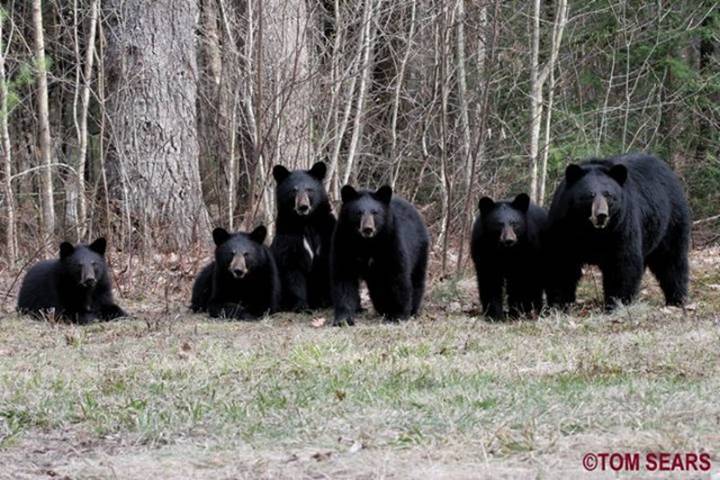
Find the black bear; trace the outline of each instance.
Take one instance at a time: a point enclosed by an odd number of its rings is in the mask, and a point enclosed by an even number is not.
[[[266,229],[262,224],[249,233],[230,233],[222,228],[216,228],[212,233],[216,245],[215,260],[206,266],[198,275],[193,286],[191,302],[191,310],[195,312],[207,312],[212,318],[243,319],[255,319],[269,313],[277,312],[280,295],[280,283],[277,268],[272,253],[264,244],[267,233]]]
[[[331,238],[336,221],[331,209],[326,190],[322,182],[326,173],[326,166],[322,161],[314,164],[310,170],[296,170],[291,172],[281,165],[276,165],[273,169],[273,175],[277,183],[276,190],[277,213],[276,232],[271,246],[280,274],[282,288],[281,301],[281,311],[299,311],[328,307],[330,303],[329,261]]]
[[[548,300],[551,305],[563,307],[575,301],[576,288],[581,276],[581,269],[584,264],[598,265],[602,273],[605,305],[608,310],[614,309],[618,303],[630,303],[637,293],[645,267],[649,268],[658,280],[668,305],[681,306],[686,299],[688,288],[688,256],[690,225],[690,212],[680,181],[670,168],[661,160],[645,154],[632,154],[605,159],[592,159],[579,165],[571,164],[566,168],[565,177],[555,192],[549,213],[547,247],[550,254],[548,258]]]
[[[60,259],[46,260],[38,263],[29,270],[24,278],[19,291],[17,308],[18,312],[32,315],[39,319],[54,311],[54,315],[63,320],[85,324],[97,319],[109,320],[128,315],[113,301],[111,282],[105,258],[106,242],[105,238],[99,238],[90,244],[74,246],[67,242],[60,243]]]
[[[420,215],[412,204],[394,195],[390,186],[383,186],[374,192],[366,190],[357,191],[348,184],[341,189],[342,205],[332,242],[331,262],[332,292],[334,307],[334,325],[353,324],[353,315],[360,309],[359,282],[362,278],[367,285],[372,303],[378,313],[391,321],[405,319],[419,311],[424,292],[429,243],[429,235]]]
[[[503,286],[507,291],[509,311],[512,317],[540,312],[543,303],[542,236],[547,223],[547,214],[544,209],[531,203],[528,194],[518,194],[512,201],[504,201],[494,202],[490,197],[482,197],[479,202],[480,212],[474,224],[471,242],[471,254],[475,266],[478,286],[483,313],[492,319],[501,319],[505,318],[503,306]]]

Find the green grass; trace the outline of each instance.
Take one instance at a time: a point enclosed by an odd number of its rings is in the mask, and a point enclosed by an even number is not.
[[[398,325],[382,324],[369,313],[353,328],[311,327],[311,316],[281,315],[255,323],[209,321],[201,316],[140,314],[146,318],[81,327],[48,324],[8,315],[0,323],[0,461],[5,475],[67,475],[71,478],[142,477],[178,478],[335,477],[495,477],[575,475],[582,472],[580,458],[585,451],[720,451],[717,420],[720,416],[720,329],[717,316],[718,299],[713,270],[697,281],[701,294],[689,312],[660,308],[651,286],[648,299],[612,315],[602,315],[594,307],[580,309],[572,315],[549,314],[536,321],[494,324],[448,311],[433,301],[463,287],[456,283],[432,297],[423,317]]]

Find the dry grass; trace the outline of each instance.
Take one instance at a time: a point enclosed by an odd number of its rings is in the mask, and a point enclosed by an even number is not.
[[[435,284],[423,317],[400,325],[385,325],[368,315],[354,328],[312,328],[310,316],[280,315],[255,323],[213,322],[177,307],[182,281],[165,288],[170,300],[150,305],[141,289],[125,284],[123,302],[139,319],[80,327],[42,323],[5,314],[0,336],[0,478],[463,478],[572,477],[582,472],[580,457],[586,451],[709,451],[720,467],[720,401],[720,317],[720,251],[709,250],[694,254],[693,302],[688,312],[660,307],[657,287],[649,280],[640,303],[611,315],[601,315],[591,300],[569,315],[548,314],[536,322],[492,324],[462,313],[471,309],[476,294],[471,280]],[[598,297],[596,283],[591,275],[583,287],[583,298]]]

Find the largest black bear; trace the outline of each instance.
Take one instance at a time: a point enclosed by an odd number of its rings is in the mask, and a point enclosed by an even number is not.
[[[384,186],[374,192],[365,190],[357,191],[347,184],[341,191],[343,203],[333,238],[331,264],[335,325],[353,324],[353,315],[360,309],[359,280],[365,280],[373,306],[379,314],[392,321],[408,318],[418,312],[423,298],[429,245],[429,236],[421,217],[413,205],[403,199],[393,195],[391,186]]]
[[[314,164],[310,170],[302,170],[288,171],[283,165],[276,165],[273,169],[273,175],[277,183],[276,191],[277,213],[276,232],[271,247],[280,274],[282,290],[281,299],[281,310],[296,311],[326,307],[330,305],[329,262],[330,247],[332,234],[336,221],[331,209],[327,194],[322,182],[326,173],[326,166],[322,161]]]
[[[593,159],[578,165],[572,164],[567,167],[564,179],[556,191],[550,209],[547,241],[549,282],[548,297],[551,306],[563,306],[575,301],[575,295],[583,264],[596,264],[602,272],[605,304],[607,309],[612,309],[619,303],[630,303],[637,293],[645,267],[649,268],[657,278],[668,305],[682,305],[686,299],[688,288],[688,257],[690,222],[690,213],[679,179],[663,161],[649,155],[635,154],[603,159]]]
[[[53,311],[56,316],[64,320],[85,324],[99,318],[105,320],[126,316],[125,312],[114,303],[110,278],[107,265],[105,261],[106,241],[103,237],[88,245],[73,245],[64,241],[60,246],[60,258],[55,260],[46,260],[38,263],[29,270],[24,278],[19,292],[17,310],[21,313],[26,313],[39,318]]]

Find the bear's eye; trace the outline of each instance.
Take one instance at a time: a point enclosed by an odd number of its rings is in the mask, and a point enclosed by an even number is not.
[[[306,188],[306,193],[313,193],[314,191],[314,189],[312,188]]]
[[[250,257],[249,256],[249,252],[243,252],[243,256],[246,258]]]
[[[380,212],[376,209],[372,209],[371,212],[372,215],[378,215],[379,213]]]

